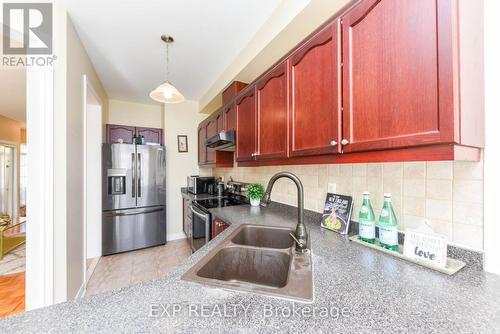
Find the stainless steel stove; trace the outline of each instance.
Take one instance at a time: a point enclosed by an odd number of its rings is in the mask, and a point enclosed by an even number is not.
[[[223,207],[248,204],[248,199],[240,193],[236,193],[230,190],[227,194],[227,196],[221,197],[198,200],[193,201],[190,207],[192,214],[192,226],[191,245],[193,252],[197,250],[210,241],[212,233],[211,234],[212,224],[212,216],[209,211],[209,209]]]

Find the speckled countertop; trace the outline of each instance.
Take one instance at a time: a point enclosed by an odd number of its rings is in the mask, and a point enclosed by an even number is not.
[[[315,300],[313,304],[295,303],[285,300],[253,294],[211,288],[180,280],[182,274],[232,232],[238,224],[247,223],[278,225],[295,225],[297,209],[273,203],[268,209],[252,208],[247,205],[211,210],[214,214],[233,224],[226,231],[193,255],[170,274],[155,281],[33,311],[0,320],[0,332],[53,332],[91,332],[136,333],[153,332],[176,333],[371,333],[500,333],[500,277],[482,272],[474,267],[467,267],[452,277],[391,257],[350,242],[345,238],[319,227],[316,214],[306,213],[306,221],[312,242]]]

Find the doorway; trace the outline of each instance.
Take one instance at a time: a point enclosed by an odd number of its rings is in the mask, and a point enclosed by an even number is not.
[[[85,294],[86,286],[102,254],[101,247],[101,222],[102,218],[101,187],[102,182],[101,169],[101,151],[103,139],[103,115],[102,117],[103,104],[92,85],[85,75],[83,76],[84,98],[84,120],[85,124],[84,139],[85,146],[84,171],[84,209],[85,215],[84,219],[85,225],[84,250],[85,260],[83,264],[84,276],[84,283],[79,293],[79,297]]]
[[[15,162],[15,147],[0,144],[0,219],[7,216],[13,219],[15,219],[17,215],[14,210],[15,206],[15,168],[18,166]]]

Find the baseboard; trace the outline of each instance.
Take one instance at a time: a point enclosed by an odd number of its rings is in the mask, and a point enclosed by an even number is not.
[[[75,295],[75,299],[79,299],[84,297],[86,290],[86,286],[87,282],[83,282],[83,283],[79,289],[79,290],[76,296]]]
[[[167,235],[167,241],[170,241],[182,239],[186,239],[188,237],[182,232],[178,232],[180,233],[175,233]]]
[[[75,298],[76,299],[82,298],[85,296],[86,290],[87,285],[90,280],[97,265],[101,257],[100,256],[92,259],[92,261],[88,269],[86,269],[86,279],[81,286]]]

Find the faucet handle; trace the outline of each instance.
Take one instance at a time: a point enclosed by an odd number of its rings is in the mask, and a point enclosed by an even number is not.
[[[292,232],[289,233],[289,234],[294,240],[301,248],[305,248],[305,246],[302,242],[298,240]]]

